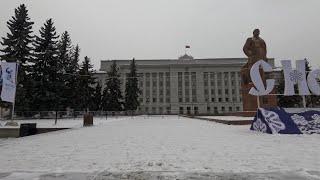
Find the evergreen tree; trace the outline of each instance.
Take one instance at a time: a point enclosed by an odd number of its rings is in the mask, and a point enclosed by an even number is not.
[[[80,77],[78,87],[78,96],[80,97],[79,99],[78,106],[79,110],[89,110],[89,107],[92,107],[93,102],[92,99],[94,93],[94,89],[95,83],[96,85],[95,79],[93,76],[94,70],[93,72],[93,67],[90,63],[90,59],[86,56],[80,67],[79,73]]]
[[[78,96],[78,92],[74,90],[77,89],[79,86],[80,79],[79,72],[79,63],[78,65],[79,59],[80,49],[78,45],[77,44],[75,48],[72,48],[70,55],[70,61],[65,68],[66,76],[65,87],[66,85],[65,95],[68,99],[66,103],[66,106],[71,108],[74,109],[78,109],[78,105],[77,102],[79,102],[81,97]]]
[[[136,110],[140,104],[138,100],[138,99],[140,92],[139,88],[138,87],[137,68],[135,62],[135,60],[134,57],[130,65],[130,72],[127,78],[125,92],[125,102],[124,107],[125,105],[125,110],[130,111],[132,112]]]
[[[58,82],[61,82],[61,88],[59,92],[61,99],[61,104],[63,104],[63,108],[65,108],[70,105],[70,98],[68,93],[75,87],[70,87],[70,81],[74,80],[73,79],[73,75],[72,72],[66,72],[70,69],[69,66],[71,66],[71,47],[72,49],[71,43],[71,39],[69,34],[66,30],[61,36],[61,38],[58,44],[58,52],[59,56],[58,63],[58,68],[60,76],[58,78]]]
[[[103,92],[102,101],[102,109],[105,111],[122,111],[122,101],[123,97],[122,96],[120,86],[121,88],[121,83],[119,77],[120,79],[120,74],[118,73],[118,69],[119,70],[117,66],[116,61],[113,61],[112,65],[110,67],[110,71],[107,72],[106,86]]]
[[[15,107],[17,111],[26,111],[30,110],[29,106],[31,99],[31,88],[30,84],[32,83],[29,75],[31,70],[29,65],[32,60],[32,51],[31,44],[33,40],[32,31],[32,25],[34,24],[30,19],[28,15],[28,11],[25,5],[21,4],[18,8],[15,9],[15,14],[12,19],[7,22],[7,26],[11,32],[7,33],[7,37],[3,37],[1,44],[4,48],[0,50],[2,54],[0,58],[8,62],[17,62],[19,66],[18,69],[18,84],[16,94],[16,98]]]
[[[61,74],[59,70],[59,61],[57,43],[57,38],[59,37],[56,32],[52,19],[46,21],[43,27],[41,27],[39,36],[37,36],[34,44],[35,52],[34,51],[35,61],[33,67],[33,72],[32,74],[35,81],[34,92],[34,100],[33,104],[35,110],[40,110],[44,111],[53,110],[57,110],[59,107],[61,98],[58,93],[61,89],[61,82],[59,82]]]
[[[102,87],[100,83],[97,83],[97,84],[94,91],[93,95],[93,99],[92,102],[93,100],[92,107],[89,109],[96,111],[97,111],[101,110],[102,96]]]

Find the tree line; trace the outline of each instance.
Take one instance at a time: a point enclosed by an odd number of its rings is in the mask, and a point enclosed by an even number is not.
[[[18,72],[15,108],[17,113],[24,116],[34,114],[30,112],[47,111],[63,111],[69,108],[79,111],[87,110],[96,111],[102,110],[107,111],[121,111],[123,110],[132,111],[136,110],[139,105],[138,98],[140,91],[138,88],[137,71],[134,58],[130,64],[131,70],[126,82],[126,86],[125,97],[123,98],[121,91],[120,77],[115,60],[112,64],[106,78],[106,86],[103,90],[101,85],[94,76],[94,70],[89,57],[85,56],[84,60],[79,65],[80,57],[80,46],[72,44],[71,37],[68,31],[64,31],[61,35],[58,35],[52,19],[48,19],[40,29],[38,35],[33,35],[32,25],[35,23],[30,20],[26,6],[22,4],[15,9],[14,16],[6,23],[9,30],[5,37],[2,37],[0,53],[1,60],[18,63]],[[10,107],[10,104],[2,101],[1,107]]]

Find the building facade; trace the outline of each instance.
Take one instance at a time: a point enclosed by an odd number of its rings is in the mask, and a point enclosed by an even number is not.
[[[177,59],[140,60],[136,60],[137,68],[139,79],[139,86],[141,93],[139,100],[141,105],[138,110],[138,113],[147,114],[215,114],[242,111],[243,107],[241,93],[241,82],[240,71],[242,66],[247,62],[247,58],[223,58],[201,59],[195,59],[191,56],[185,55]],[[125,92],[125,84],[129,71],[130,60],[115,60],[118,66],[121,77],[121,82],[122,92]],[[102,60],[100,71],[95,75],[102,85],[105,86],[106,73],[109,69],[112,61],[108,60]],[[274,60],[270,58],[269,63],[273,65]]]

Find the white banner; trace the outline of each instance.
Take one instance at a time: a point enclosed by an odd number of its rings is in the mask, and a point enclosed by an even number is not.
[[[1,97],[2,101],[5,101],[9,102],[14,103],[15,99],[16,87],[16,72],[17,68],[16,63],[1,62],[2,76],[2,88]]]

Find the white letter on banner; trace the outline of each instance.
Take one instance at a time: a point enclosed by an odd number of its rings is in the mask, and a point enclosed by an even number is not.
[[[3,62],[1,63],[2,75],[2,80],[3,78],[1,97],[2,101],[5,101],[13,103],[15,101],[16,83],[16,63],[11,63]]]
[[[295,95],[294,86],[296,84],[298,84],[299,94],[300,95],[310,95],[310,91],[309,91],[306,79],[305,64],[305,60],[297,60],[296,63],[296,70],[293,70],[291,65],[291,61],[289,60],[282,60],[281,63],[283,67],[285,83],[285,87],[284,94],[286,96],[290,96]]]
[[[318,81],[316,80],[319,79],[320,75],[320,69],[315,69],[317,70],[314,70],[310,72],[309,73],[307,79],[310,91],[314,94],[316,95],[320,95],[320,86]]]
[[[264,72],[272,72],[272,66],[265,61],[263,60],[259,60],[253,65],[250,71],[250,74],[251,80],[253,83],[255,87],[255,88],[253,87],[250,89],[249,94],[257,96],[260,96],[269,94],[273,89],[275,84],[275,80],[274,79],[270,79],[266,80],[266,85],[267,87],[265,88],[259,69],[260,67],[261,66]]]

